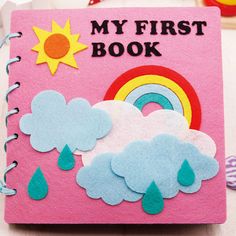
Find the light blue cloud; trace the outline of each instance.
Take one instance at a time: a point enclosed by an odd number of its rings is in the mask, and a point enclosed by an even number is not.
[[[168,135],[158,135],[151,142],[143,141],[133,142],[126,147],[123,152],[115,156],[111,154],[113,156],[111,164],[112,170],[118,175],[125,178],[125,181],[129,188],[140,193],[145,193],[150,184],[154,180],[161,192],[164,198],[171,198],[177,195],[179,191],[190,193],[196,192],[200,189],[202,180],[206,180],[215,176],[219,169],[218,163],[213,157],[209,157],[200,153],[198,149],[193,145],[189,143],[185,143],[177,139],[176,137]],[[178,172],[184,160],[187,160],[195,173],[195,182],[190,186],[183,186],[178,183],[177,178]]]
[[[24,115],[20,121],[20,128],[22,132],[30,136],[30,141],[33,148],[38,151],[43,152],[49,151],[56,148],[60,153],[66,144],[69,146],[72,152],[76,149],[83,151],[92,150],[96,144],[96,140],[102,138],[108,134],[112,127],[112,122],[110,116],[103,110],[92,108],[87,100],[79,98],[73,99],[67,104],[63,95],[53,90],[46,90],[35,96],[32,102],[31,107],[32,113]]]
[[[82,187],[86,189],[86,192],[89,197],[96,199],[102,198],[102,200],[108,204],[112,205],[116,205],[120,203],[124,200],[134,202],[142,198],[142,194],[137,193],[130,190],[125,183],[124,178],[118,176],[113,173],[111,169],[111,160],[114,155],[112,154],[101,154],[94,159],[90,166],[83,167],[78,171],[76,179],[77,183]]]

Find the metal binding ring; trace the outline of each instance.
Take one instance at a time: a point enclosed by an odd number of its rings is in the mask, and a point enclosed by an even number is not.
[[[3,45],[7,43],[7,41],[8,41],[12,38],[21,37],[22,35],[22,33],[20,32],[15,32],[17,33],[13,33],[7,34],[1,41],[0,43],[0,47],[1,49]]]
[[[8,117],[9,117],[15,114],[19,113],[19,108],[17,107],[13,109],[9,111],[8,111],[5,117],[5,121],[6,127],[8,122]]]
[[[8,103],[8,96],[11,92],[20,87],[20,83],[18,82],[16,82],[16,83],[9,87],[7,91],[6,92],[5,98]]]
[[[4,144],[4,149],[6,153],[7,150],[7,143],[11,142],[13,140],[18,139],[18,135],[19,134],[15,133],[14,134],[7,137]]]
[[[8,75],[9,73],[9,66],[14,63],[17,62],[21,61],[21,57],[19,56],[14,57],[16,58],[12,58],[7,61],[6,66],[6,71]]]
[[[2,193],[9,196],[15,195],[17,193],[16,189],[13,189],[7,188],[6,181],[6,177],[7,173],[17,166],[19,164],[15,161],[13,161],[4,171],[4,176],[3,181],[0,181],[0,193]]]

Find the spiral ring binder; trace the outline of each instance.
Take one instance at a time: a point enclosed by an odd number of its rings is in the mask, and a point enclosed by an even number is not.
[[[14,63],[17,62],[18,62],[22,59],[20,58],[22,57],[18,56],[17,57],[9,59],[6,65],[6,71],[8,75],[9,73],[9,66]]]
[[[6,42],[8,41],[12,38],[21,37],[22,36],[22,32],[17,32],[15,33],[11,33],[6,35],[2,40],[0,44],[0,48],[2,48],[4,44],[8,43]]]
[[[7,143],[9,143],[9,142],[18,138],[18,134],[16,133],[14,133],[14,134],[7,137],[4,144],[4,149],[6,153],[7,150]]]
[[[11,92],[20,87],[20,83],[18,82],[16,82],[16,83],[9,87],[7,91],[6,90],[6,94],[5,98],[8,103],[8,96]]]
[[[4,176],[3,181],[0,181],[0,193],[4,194],[8,196],[14,195],[17,193],[16,189],[12,189],[7,187],[6,180],[7,173],[13,169],[18,165],[17,161],[13,161],[9,166],[8,165],[4,172]],[[1,42],[0,43],[0,49],[5,44],[11,39],[14,38],[18,38],[22,36],[22,34],[21,32],[17,32],[15,33],[11,33],[5,36]],[[14,83],[16,84],[11,85],[8,89],[6,93],[6,100],[8,103],[8,98],[9,94],[20,87],[20,83],[18,82]],[[12,64],[21,60],[21,56],[17,56],[14,58],[9,59],[7,63],[6,64],[6,73],[9,74],[9,66]],[[13,140],[17,139],[19,134],[15,133],[6,138],[4,145],[4,149],[6,153],[7,148],[7,144]],[[19,113],[19,108],[17,107],[13,109],[9,111],[8,111],[5,117],[5,122],[7,127],[7,122],[9,117],[18,113]]]
[[[18,192],[16,191],[18,190],[14,189],[7,188],[6,183],[6,176],[8,172],[15,168],[18,164],[15,160],[14,162],[13,162],[6,168],[4,172],[4,176],[3,181],[0,181],[0,193],[2,193],[8,196],[11,196],[16,194]]]
[[[17,108],[11,109],[13,110],[8,111],[5,117],[5,123],[7,127],[8,117],[9,117],[15,114],[19,113],[19,108],[15,107]]]

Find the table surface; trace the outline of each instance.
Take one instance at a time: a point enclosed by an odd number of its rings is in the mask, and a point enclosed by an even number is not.
[[[97,234],[106,235],[163,235],[170,236],[174,235],[213,236],[236,236],[236,192],[227,188],[227,221],[221,225],[137,225],[96,225],[92,226],[80,225],[8,225],[3,221],[4,207],[4,196],[0,195],[0,235],[25,235],[29,236],[34,235],[93,235]],[[226,156],[236,154],[236,147],[235,143],[236,137],[236,113],[234,110],[236,103],[235,95],[236,87],[236,30],[222,30],[222,42],[223,64],[224,93],[225,113],[225,125],[226,147]],[[7,109],[7,105],[5,101],[5,92],[8,86],[8,82],[4,67],[9,55],[9,44],[0,50],[0,107],[1,111],[0,122],[0,154],[1,158],[0,167],[0,173],[2,173],[6,165],[5,160],[5,154],[2,147],[6,136],[6,129],[4,119]],[[150,0],[137,0],[128,1],[120,0],[112,1],[116,3],[116,6],[122,6],[122,4],[129,2],[129,6],[153,6],[154,1]],[[186,6],[186,0],[173,0],[180,7],[184,2]],[[193,1],[189,0],[187,6],[193,5]],[[106,1],[99,6],[109,6]],[[157,6],[166,6],[159,1]],[[174,3],[169,0],[168,2]]]

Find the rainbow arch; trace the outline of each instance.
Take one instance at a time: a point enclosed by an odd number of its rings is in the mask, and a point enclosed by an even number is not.
[[[201,122],[201,109],[198,97],[195,91],[191,85],[183,76],[168,68],[160,66],[149,65],[147,66],[142,66],[134,68],[120,75],[110,86],[105,95],[104,100],[119,100],[128,102],[136,106],[141,110],[149,103],[157,103],[164,109],[174,110],[182,114],[188,121],[190,128],[199,130]]]

